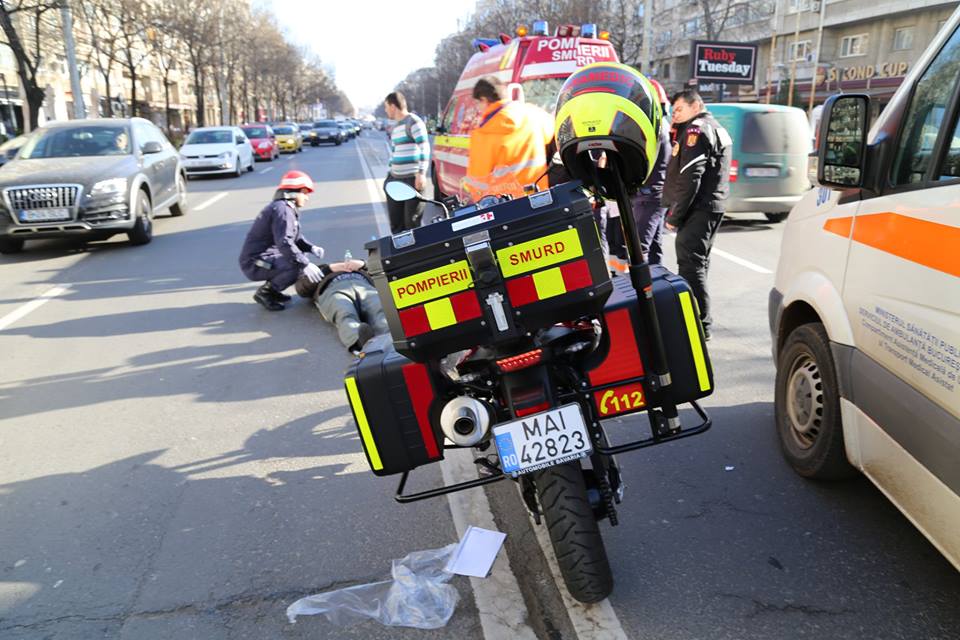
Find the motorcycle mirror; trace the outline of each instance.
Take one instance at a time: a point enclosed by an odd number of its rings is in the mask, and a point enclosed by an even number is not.
[[[385,190],[390,198],[395,201],[406,201],[420,198],[420,194],[412,187],[402,182],[394,181],[386,183]]]

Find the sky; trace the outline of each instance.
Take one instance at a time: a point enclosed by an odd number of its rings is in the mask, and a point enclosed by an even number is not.
[[[334,65],[336,82],[358,109],[373,108],[410,72],[422,67],[433,66],[436,45],[445,37],[457,31],[459,19],[462,25],[473,9],[477,0],[444,0],[434,3],[404,3],[379,0],[346,0],[315,2],[304,2],[300,0],[267,0],[263,5],[272,9],[280,26],[293,42],[307,46],[320,57],[323,63]],[[397,31],[397,24],[405,25],[405,30]]]

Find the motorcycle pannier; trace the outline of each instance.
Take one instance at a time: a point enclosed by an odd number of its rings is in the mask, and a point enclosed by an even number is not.
[[[433,376],[426,365],[413,362],[396,352],[387,336],[369,343],[364,356],[353,363],[343,379],[363,447],[372,471],[378,475],[388,475],[408,471],[420,465],[441,460],[443,456],[443,435],[431,427],[430,413],[437,395],[437,389]]]
[[[635,292],[628,278],[614,278],[614,289],[603,311],[603,318],[605,338],[597,352],[586,363],[596,409],[601,418],[630,413],[663,404],[668,399],[677,406],[710,395],[713,390],[713,372],[703,335],[696,300],[687,281],[659,265],[652,265],[653,295],[671,375],[671,384],[647,398],[647,387],[638,379],[648,374],[651,355],[649,341],[641,339],[638,344],[635,335],[648,336]]]
[[[368,268],[378,290],[397,351],[420,363],[475,346],[501,344],[555,323],[599,313],[612,288],[590,203],[574,181],[543,192],[485,208],[457,211],[458,216],[368,243]]]

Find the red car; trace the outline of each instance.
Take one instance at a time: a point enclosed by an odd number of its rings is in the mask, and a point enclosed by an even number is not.
[[[271,161],[279,156],[279,152],[273,131],[269,126],[262,124],[248,124],[241,127],[248,139],[253,149],[254,155],[257,160],[266,160]]]

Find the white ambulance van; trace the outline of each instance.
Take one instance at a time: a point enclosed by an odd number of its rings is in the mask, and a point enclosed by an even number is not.
[[[798,473],[809,478],[837,478],[861,471],[960,569],[960,13],[958,9],[928,48],[868,133],[869,97],[849,94],[831,97],[823,107],[819,131],[818,188],[808,192],[789,214],[769,308],[774,356],[777,366],[775,397],[776,426],[784,455]]]

